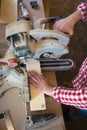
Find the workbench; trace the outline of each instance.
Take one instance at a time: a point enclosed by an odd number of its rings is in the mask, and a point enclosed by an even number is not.
[[[25,105],[20,95],[20,89],[16,88],[15,88],[13,89],[12,89],[5,93],[5,94],[0,100],[0,113],[5,112],[9,112],[10,118],[15,130],[25,130],[24,126],[25,124],[24,125],[25,117]],[[29,108],[29,112],[32,114],[37,114],[44,113],[42,114],[50,113],[54,113],[58,115],[58,120],[55,124],[53,128],[53,125],[54,124],[49,124],[51,125],[52,125],[52,129],[50,130],[65,130],[65,127],[63,117],[62,111],[61,104],[57,104],[57,102],[52,98],[46,95],[45,94],[46,106],[46,110],[33,112],[33,111],[31,112]],[[55,72],[51,72],[45,71],[41,73],[43,73],[44,74],[51,84],[53,84],[57,85],[56,75]],[[1,88],[0,86],[0,93],[4,91],[6,89],[11,87],[9,83],[5,83]],[[0,120],[0,130],[8,130],[6,129],[6,125],[4,121],[4,120]],[[49,128],[49,125],[47,127],[48,127],[47,129],[41,128],[43,129],[37,129],[40,130],[48,130]],[[44,4],[46,5],[46,9],[47,7],[47,0]],[[49,9],[46,13],[46,16],[49,12]],[[9,23],[9,20],[7,20],[7,23]],[[17,13],[15,16],[16,19],[17,15]],[[1,30],[0,28],[0,33],[2,33]],[[10,128],[9,130],[14,130]],[[25,2],[28,2],[28,0],[27,1],[25,0]],[[13,18],[11,21],[14,20]],[[2,40],[1,38],[0,40]]]
[[[25,112],[25,105],[20,95],[19,94],[19,89],[15,88],[11,90],[10,90],[7,92],[6,93],[2,98],[1,100],[0,98],[0,113],[9,111],[10,117],[15,129],[16,130],[24,130],[24,126]],[[62,113],[62,109],[60,104],[57,104],[57,102],[55,100],[48,96],[44,96],[46,97],[46,105],[47,109],[44,111],[31,112],[31,114],[35,113],[33,114],[48,113],[54,113],[58,115],[58,117],[57,128],[54,130],[65,130],[65,127]],[[49,80],[49,82],[50,80],[52,84],[55,84],[56,81],[55,72],[44,72],[44,74]],[[6,83],[5,85],[0,88],[0,92],[4,91],[5,89],[10,88],[10,85]],[[1,120],[0,123],[1,121],[0,126],[1,128],[3,124]],[[5,130],[5,128],[1,129],[0,127],[1,130]]]

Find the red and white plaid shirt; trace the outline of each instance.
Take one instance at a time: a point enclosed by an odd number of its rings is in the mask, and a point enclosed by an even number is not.
[[[78,108],[83,109],[87,109],[87,58],[86,58],[83,63],[81,67],[77,76],[73,79],[72,83],[74,87],[75,88],[68,88],[61,86],[60,86],[53,88],[53,96],[55,100],[59,103],[65,104],[67,105],[71,105]],[[79,4],[77,8],[79,10],[80,10],[83,15],[83,18],[80,20],[87,21],[87,2],[83,2]]]
[[[87,2],[82,2],[77,6],[77,10],[79,10],[83,16],[81,20],[84,22],[87,21]]]

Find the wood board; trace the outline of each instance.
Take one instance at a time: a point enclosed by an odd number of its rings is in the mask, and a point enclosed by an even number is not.
[[[17,20],[17,18],[18,12],[17,14],[18,10],[18,3],[17,5],[18,1],[16,0],[0,0],[0,23],[9,23]]]
[[[43,93],[42,93],[32,85],[30,83],[30,90],[31,96],[30,107],[31,111],[37,111],[42,110],[46,110],[46,106],[45,97]],[[38,60],[30,59],[29,58],[27,65],[27,70],[29,71],[33,70],[31,71],[37,71],[35,72],[41,73],[40,62]]]

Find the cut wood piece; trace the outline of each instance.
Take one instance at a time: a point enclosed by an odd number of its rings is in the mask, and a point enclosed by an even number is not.
[[[26,6],[26,8],[27,8],[29,13],[30,19],[34,21],[39,18],[44,17],[45,17],[44,9],[43,4],[43,0],[34,0],[36,1],[30,0],[23,0]],[[32,8],[31,3],[32,2],[37,2],[38,6],[36,8]]]
[[[40,92],[40,91],[30,84],[30,91],[31,97],[30,106],[30,110],[33,111],[46,110],[46,107],[45,98],[44,94]],[[31,59],[29,59],[27,63],[27,70],[30,71],[32,70],[33,72],[33,70],[39,73],[41,73],[40,64],[41,63],[37,60]]]
[[[9,23],[17,20],[17,15],[18,9],[17,0],[1,0],[0,3],[1,4],[0,7],[0,23]]]

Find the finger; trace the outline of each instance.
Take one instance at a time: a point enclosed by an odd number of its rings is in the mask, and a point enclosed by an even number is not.
[[[47,79],[44,77],[45,76],[34,71],[31,71],[29,74],[29,76],[33,79],[37,80],[37,82],[47,82]]]
[[[39,82],[47,82],[47,80],[43,74],[40,74],[36,72],[35,71],[34,76],[37,80]]]
[[[53,29],[57,31],[60,31],[60,27],[58,26],[54,26]]]
[[[29,71],[28,73],[29,77],[34,77],[35,76],[35,72],[33,71]]]
[[[53,28],[55,28],[55,24],[54,23]]]
[[[29,71],[29,74],[32,75],[39,74],[35,71]]]
[[[56,25],[54,23],[53,28],[54,29],[56,29]]]
[[[37,83],[34,81],[35,80],[30,79],[30,84],[34,85],[35,87]]]
[[[40,74],[34,71],[33,71],[29,72],[29,74],[30,76],[35,78],[38,79],[42,77],[42,74]]]
[[[37,83],[31,79],[30,80],[30,84],[32,84],[34,86],[41,92],[42,88],[41,90],[41,87],[39,87],[38,83]]]
[[[71,36],[73,35],[73,31],[72,29],[69,33],[70,37]]]
[[[36,84],[37,82],[37,78],[33,76],[30,75],[29,78],[32,79]]]
[[[41,78],[37,76],[39,75],[34,74],[36,75],[32,75],[30,74],[29,76],[32,81],[36,84],[40,83],[39,84],[44,81],[41,81],[44,79]]]

